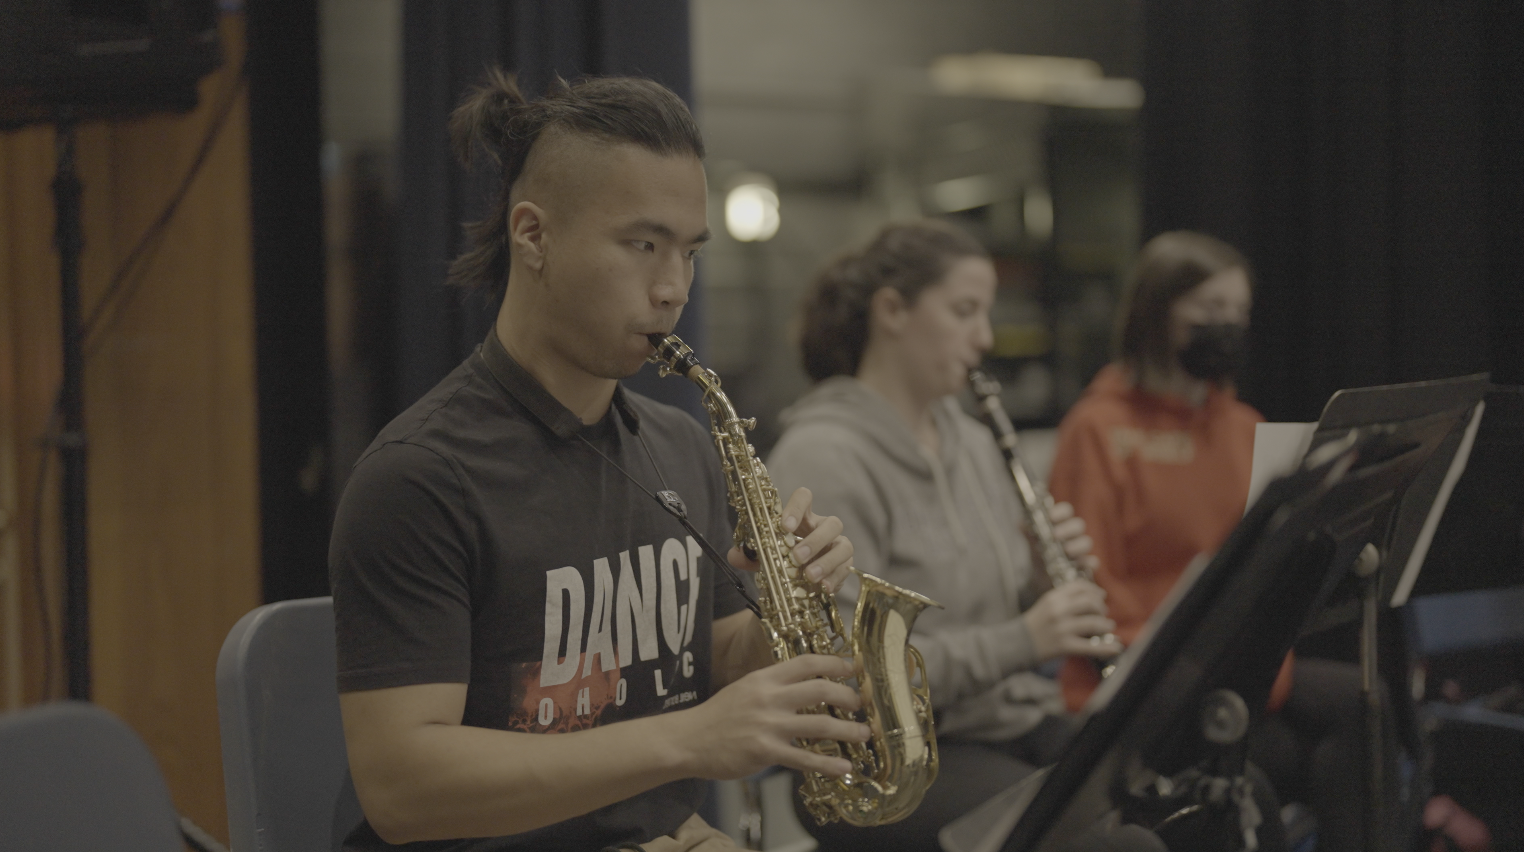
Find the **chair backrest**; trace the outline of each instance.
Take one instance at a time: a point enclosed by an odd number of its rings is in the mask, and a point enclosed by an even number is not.
[[[1424,656],[1476,650],[1524,647],[1524,586],[1434,595],[1415,598],[1408,603],[1408,617],[1415,639],[1415,651]]]
[[[216,675],[231,849],[235,852],[333,852],[362,817],[349,774],[337,693],[334,621],[331,597],[278,602],[262,606],[245,615],[230,632],[220,652]]]
[[[183,852],[177,816],[161,772],[145,744],[124,722],[101,708],[82,702],[57,702],[0,716],[0,849],[82,852],[108,849],[117,852]]]

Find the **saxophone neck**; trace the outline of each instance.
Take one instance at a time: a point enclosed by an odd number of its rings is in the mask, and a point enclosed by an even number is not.
[[[702,402],[711,419],[711,425],[716,432],[728,432],[731,424],[742,424],[746,429],[754,425],[754,421],[747,421],[740,419],[727,395],[721,390],[721,381],[716,373],[702,366],[689,346],[674,334],[650,334],[649,338],[654,350],[648,360],[657,365],[660,376],[680,375],[701,388]]]

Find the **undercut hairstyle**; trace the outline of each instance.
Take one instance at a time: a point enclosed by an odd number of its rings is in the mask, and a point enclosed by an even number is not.
[[[494,67],[487,72],[486,82],[470,91],[451,115],[449,130],[455,153],[465,167],[471,168],[480,152],[485,152],[500,170],[501,182],[488,217],[466,225],[468,246],[450,266],[448,283],[489,293],[494,299],[502,296],[507,284],[510,250],[507,221],[513,205],[513,194],[535,144],[545,136],[565,134],[608,144],[631,143],[659,155],[705,157],[701,134],[686,104],[671,90],[652,80],[627,77],[588,77],[569,83],[557,76],[545,97],[528,102],[513,77]]]
[[[1115,357],[1135,371],[1145,367],[1168,368],[1174,356],[1169,331],[1170,310],[1175,301],[1218,273],[1241,268],[1253,285],[1253,278],[1248,261],[1238,250],[1221,240],[1203,233],[1182,230],[1163,233],[1148,241],[1141,250],[1125,288],[1114,339]]]
[[[954,262],[966,257],[989,257],[988,252],[981,243],[957,227],[934,219],[886,225],[867,245],[844,252],[827,263],[814,280],[802,308],[801,343],[805,371],[816,382],[838,375],[856,375],[868,342],[870,304],[876,292],[887,287],[899,292],[907,304],[913,305],[924,290],[940,281]]]

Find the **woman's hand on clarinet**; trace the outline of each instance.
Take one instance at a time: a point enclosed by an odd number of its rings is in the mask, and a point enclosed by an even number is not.
[[[793,566],[802,572],[807,584],[817,584],[829,594],[838,591],[850,575],[853,550],[852,544],[842,533],[843,525],[836,516],[821,516],[812,511],[812,494],[807,488],[798,488],[781,511],[783,528],[797,537],[792,550]],[[729,562],[739,570],[756,571],[760,566],[758,562],[749,558],[738,546],[728,553]]]
[[[1105,592],[1091,582],[1082,580],[1066,584],[1048,591],[1021,616],[1031,637],[1037,659],[1044,661],[1067,655],[1079,655],[1107,660],[1118,655],[1124,650],[1119,643],[1096,641],[1092,639],[1113,632],[1116,624],[1106,615]]]
[[[1063,546],[1065,553],[1088,575],[1092,575],[1099,564],[1098,557],[1092,553],[1093,541],[1087,533],[1085,521],[1076,515],[1071,504],[1064,502],[1054,503],[1049,512],[1049,517],[1054,527],[1054,535]]]

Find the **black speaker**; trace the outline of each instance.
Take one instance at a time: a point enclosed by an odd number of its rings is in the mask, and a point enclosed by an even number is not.
[[[0,128],[13,128],[32,123],[56,121],[65,111],[74,120],[121,118],[153,111],[187,111],[196,105],[196,82],[220,63],[216,0],[0,0]]]

